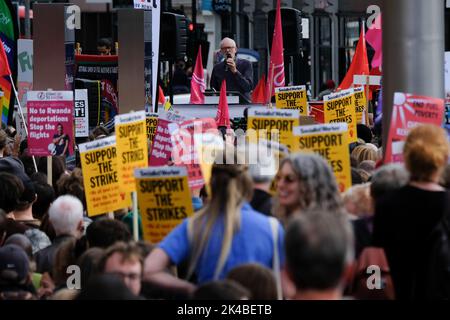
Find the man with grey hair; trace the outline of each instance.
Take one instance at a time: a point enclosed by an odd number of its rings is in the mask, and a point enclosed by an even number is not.
[[[297,290],[292,298],[296,300],[338,300],[342,299],[345,282],[345,277],[353,262],[353,236],[349,221],[342,212],[329,212],[322,209],[306,210],[289,222],[285,238],[286,266],[287,276]]]
[[[51,205],[49,209],[49,219],[56,233],[56,237],[53,242],[52,245],[36,253],[37,272],[42,273],[52,271],[54,257],[59,246],[70,238],[80,239],[82,237],[84,229],[83,224],[83,205],[79,199],[70,195],[64,195],[57,198]]]
[[[371,186],[370,191],[375,203],[377,201],[386,194],[390,193],[406,185],[409,181],[409,173],[406,169],[403,164],[387,164],[377,169],[372,176],[371,181]]]
[[[253,88],[253,71],[251,63],[249,61],[241,59],[236,59],[237,48],[234,40],[227,37],[221,40],[220,47],[221,53],[225,58],[223,61],[215,65],[211,75],[210,86],[217,91],[220,91],[221,86],[224,79],[226,80],[226,85],[227,91],[235,91],[239,92],[246,97],[249,103],[250,101],[250,93]]]

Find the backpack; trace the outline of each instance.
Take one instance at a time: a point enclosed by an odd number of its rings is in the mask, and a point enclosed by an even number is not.
[[[354,277],[353,276],[352,287],[350,293],[355,299],[362,300],[395,300],[395,292],[388,262],[384,252],[384,249],[375,247],[366,247],[362,252],[355,264]],[[379,268],[380,274],[380,288],[369,288],[369,284],[373,282],[375,271],[371,270],[370,266],[375,266]]]

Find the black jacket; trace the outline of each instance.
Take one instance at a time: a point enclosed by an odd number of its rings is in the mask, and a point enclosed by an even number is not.
[[[227,91],[237,91],[243,94],[250,102],[250,93],[253,88],[253,71],[251,63],[247,60],[237,59],[236,64],[237,71],[235,75],[230,71],[225,71],[225,60],[215,65],[212,72],[210,83],[211,88],[213,88],[217,91],[220,91],[221,85],[224,77],[226,80]]]

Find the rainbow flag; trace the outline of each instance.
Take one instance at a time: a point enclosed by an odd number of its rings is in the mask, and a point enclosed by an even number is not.
[[[0,12],[2,13],[2,17],[0,25],[0,40],[3,43],[8,60],[10,68],[12,72],[13,80],[16,81],[17,75],[17,40],[18,36],[17,15],[15,12],[10,0],[0,0]],[[0,109],[2,110],[1,119],[1,123],[10,123],[12,120],[12,116],[14,109],[14,97],[9,77],[0,77],[0,89],[3,91],[4,95],[1,101],[2,105]]]

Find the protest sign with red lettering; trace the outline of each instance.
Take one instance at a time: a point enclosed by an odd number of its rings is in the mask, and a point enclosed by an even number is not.
[[[403,157],[402,153],[405,140],[411,129],[421,124],[434,124],[438,126],[442,125],[444,110],[444,100],[442,99],[435,98],[404,93],[394,93],[394,103],[392,111],[391,123],[390,128],[384,162],[386,163],[403,161]]]
[[[168,127],[169,124],[175,122],[175,123],[184,121],[186,118],[180,115],[176,114],[172,112],[168,112],[161,115],[158,120],[158,124],[155,135],[151,150],[149,162],[149,166],[163,166],[167,164],[171,158],[172,152],[172,145],[171,138]]]
[[[29,151],[31,155],[40,156],[68,156],[73,154],[74,131],[73,124],[73,116],[74,110],[73,91],[27,91],[28,128],[29,134],[28,141]]]
[[[168,126],[172,141],[173,149],[172,155],[174,163],[179,166],[185,165],[187,167],[189,182],[189,186],[192,190],[201,189],[205,183],[200,164],[201,160],[201,154],[199,158],[198,149],[195,146],[194,135],[199,134],[203,134],[212,130],[217,131],[217,126],[214,118],[206,118],[204,119],[188,120],[181,123],[180,124],[174,123],[169,124]]]

